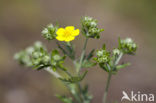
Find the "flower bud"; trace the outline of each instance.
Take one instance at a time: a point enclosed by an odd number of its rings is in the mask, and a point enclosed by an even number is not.
[[[44,31],[41,32],[43,37],[48,40],[52,40],[55,39],[56,35],[56,31],[58,27],[56,26],[51,25],[53,24],[48,24],[50,25],[46,25],[48,26],[42,30]]]
[[[54,55],[53,57],[55,61],[58,61],[62,58],[58,55]]]
[[[113,55],[118,56],[120,54],[120,50],[116,48],[113,50]]]
[[[53,50],[51,53],[51,62],[50,62],[52,67],[56,69],[56,68],[60,67],[59,68],[63,66],[62,64],[64,61],[65,57],[63,56],[64,57],[60,56],[60,55],[58,51],[59,50]]]
[[[32,54],[32,62],[34,66],[46,65],[50,63],[50,57],[47,51],[45,51],[47,50],[41,47],[40,49],[36,49]]]
[[[85,17],[82,18],[82,31],[83,35],[87,37],[88,39],[88,37],[91,38],[98,38],[101,36],[99,34],[104,30],[102,29],[97,28],[97,20],[90,17],[85,16]]]
[[[96,21],[92,21],[90,24],[91,27],[97,27],[97,22]]]
[[[49,60],[50,62],[50,57],[47,55],[46,54],[43,58],[43,62],[44,64],[48,64]]]
[[[136,52],[137,46],[131,38],[127,38],[124,40],[120,40],[120,43],[119,48],[124,52],[122,53],[133,54]]]
[[[34,50],[34,48],[32,47],[28,47],[27,49],[26,47],[26,52],[31,55]]]
[[[58,65],[57,64],[57,62],[53,61],[51,64],[54,66]]]
[[[41,58],[36,58],[38,59],[33,59],[32,62],[34,66],[40,65],[41,63]]]
[[[40,52],[36,52],[36,51],[32,53],[32,57],[35,58],[39,58],[42,54]]]
[[[96,54],[97,56],[95,60],[99,63],[104,63],[109,62],[110,58],[110,53],[107,51],[103,49],[102,50],[98,50]]]
[[[18,60],[19,63],[26,66],[32,66],[32,65],[31,61],[30,56],[27,52],[23,51],[22,51],[18,53],[17,52],[14,56],[14,59]]]
[[[103,52],[104,51],[100,50],[98,52],[97,50],[97,55],[98,57],[103,56]]]
[[[38,41],[37,40],[34,44],[34,48],[35,50],[38,49],[43,48],[43,46],[42,42]]]

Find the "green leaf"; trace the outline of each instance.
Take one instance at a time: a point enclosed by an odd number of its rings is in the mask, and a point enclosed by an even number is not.
[[[58,48],[66,55],[68,55],[68,54],[64,48],[62,47],[61,46],[57,41]]]
[[[116,69],[119,70],[126,67],[130,65],[130,63],[125,63],[127,64],[118,65],[117,64]]]
[[[51,56],[58,55],[59,54],[58,50],[54,49],[56,50],[54,50],[51,52]]]
[[[55,73],[57,69],[55,66],[51,66],[51,68]]]
[[[57,42],[58,47],[64,54],[68,56],[73,60],[75,57],[75,53],[73,45],[69,43],[65,44],[67,43],[62,43],[63,47],[58,43]]]
[[[71,45],[64,43],[62,43],[66,49],[67,50],[71,53],[73,52],[72,47]]]
[[[76,83],[82,81],[86,75],[88,71],[86,71],[82,74],[84,75],[77,76],[73,76],[69,78],[59,78],[61,81],[69,83]]]
[[[62,101],[64,103],[73,103],[72,100],[72,99],[73,98],[64,96],[56,95],[56,97]]]
[[[118,48],[121,49],[121,40],[119,36],[118,41]]]
[[[82,64],[82,68],[89,68],[95,66],[97,64],[95,62],[91,62],[91,61],[84,60]]]
[[[95,49],[93,49],[88,55],[86,59],[89,60],[94,56],[94,53]]]
[[[106,46],[107,45],[103,44],[102,49],[105,50],[106,50]]]
[[[106,64],[104,63],[99,63],[99,65],[101,68],[107,72],[109,72],[110,71]]]
[[[93,96],[88,93],[88,85],[85,85],[83,89],[82,87],[82,94],[85,99],[84,100],[85,102],[83,103],[90,103],[91,100]]]
[[[61,70],[66,71],[67,71],[67,67],[66,69],[62,64],[59,64],[58,66]]]

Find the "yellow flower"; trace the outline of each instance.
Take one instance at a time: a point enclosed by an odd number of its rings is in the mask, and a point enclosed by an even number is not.
[[[74,26],[68,26],[64,28],[59,28],[56,33],[57,34],[56,39],[60,41],[64,41],[67,42],[71,41],[75,39],[75,37],[79,35],[79,29],[74,30]]]

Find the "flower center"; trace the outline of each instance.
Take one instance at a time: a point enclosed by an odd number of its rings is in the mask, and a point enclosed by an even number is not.
[[[64,37],[69,37],[71,34],[71,32],[67,30],[65,30],[64,33]]]

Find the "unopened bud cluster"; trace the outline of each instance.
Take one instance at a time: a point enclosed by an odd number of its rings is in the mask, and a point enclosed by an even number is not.
[[[97,20],[87,16],[86,16],[82,18],[82,31],[83,35],[87,37],[88,38],[99,38],[100,37],[100,33],[104,30],[102,29],[97,28]]]
[[[44,65],[48,65],[50,61],[50,58],[48,53],[45,49],[41,48],[39,50],[35,50],[32,54],[32,64],[36,66]]]
[[[122,52],[117,48],[113,49],[113,55],[116,56],[120,56],[118,55]]]
[[[124,54],[134,54],[136,52],[137,46],[133,41],[132,39],[128,38],[127,39],[121,40],[119,38],[119,44],[118,48],[113,49],[112,53],[106,50],[105,45],[104,45],[102,49],[98,50],[96,53],[97,57],[95,59],[97,63],[98,63],[100,67],[104,69],[105,71],[110,72],[116,73],[119,69],[124,68],[130,64],[128,63],[126,63],[118,65],[119,61],[123,55]]]
[[[32,64],[30,57],[26,51],[20,51],[20,52],[15,54],[14,57],[15,59],[19,61],[20,64],[25,65],[29,67],[33,65]]]
[[[48,40],[52,40],[56,38],[56,33],[58,26],[54,26],[53,24],[49,24],[48,26],[47,24],[47,27],[43,29],[42,34],[43,37]]]
[[[54,70],[58,69],[56,68],[65,69],[63,65],[61,64],[64,63],[65,57],[66,56],[60,56],[59,52],[57,50],[53,50],[51,54],[51,66],[53,70]]]
[[[119,47],[122,51],[124,53],[130,54],[134,54],[136,52],[137,46],[131,38],[127,38],[123,40],[120,40],[120,44]]]
[[[94,59],[99,63],[105,63],[109,62],[110,58],[110,52],[109,52],[105,49],[100,49],[102,50],[98,50],[96,53],[97,57]]]
[[[33,65],[31,57],[32,57],[32,53],[37,50],[38,50],[42,47],[43,47],[42,43],[38,41],[34,43],[34,45],[27,48],[26,49],[19,52],[15,54],[14,58],[20,62],[18,63],[20,63],[27,66],[32,66]]]
[[[40,68],[40,69],[44,67],[49,66],[53,69],[55,70],[58,67],[63,68],[62,62],[63,64],[65,57],[62,57],[60,56],[58,51],[57,50],[53,50],[51,54],[48,53],[48,52],[42,44],[41,42],[36,42],[33,46],[29,47],[28,48],[24,50],[19,52],[20,53],[16,53],[15,58],[15,59],[19,61],[19,63],[20,63],[26,66],[33,67],[37,69]]]

